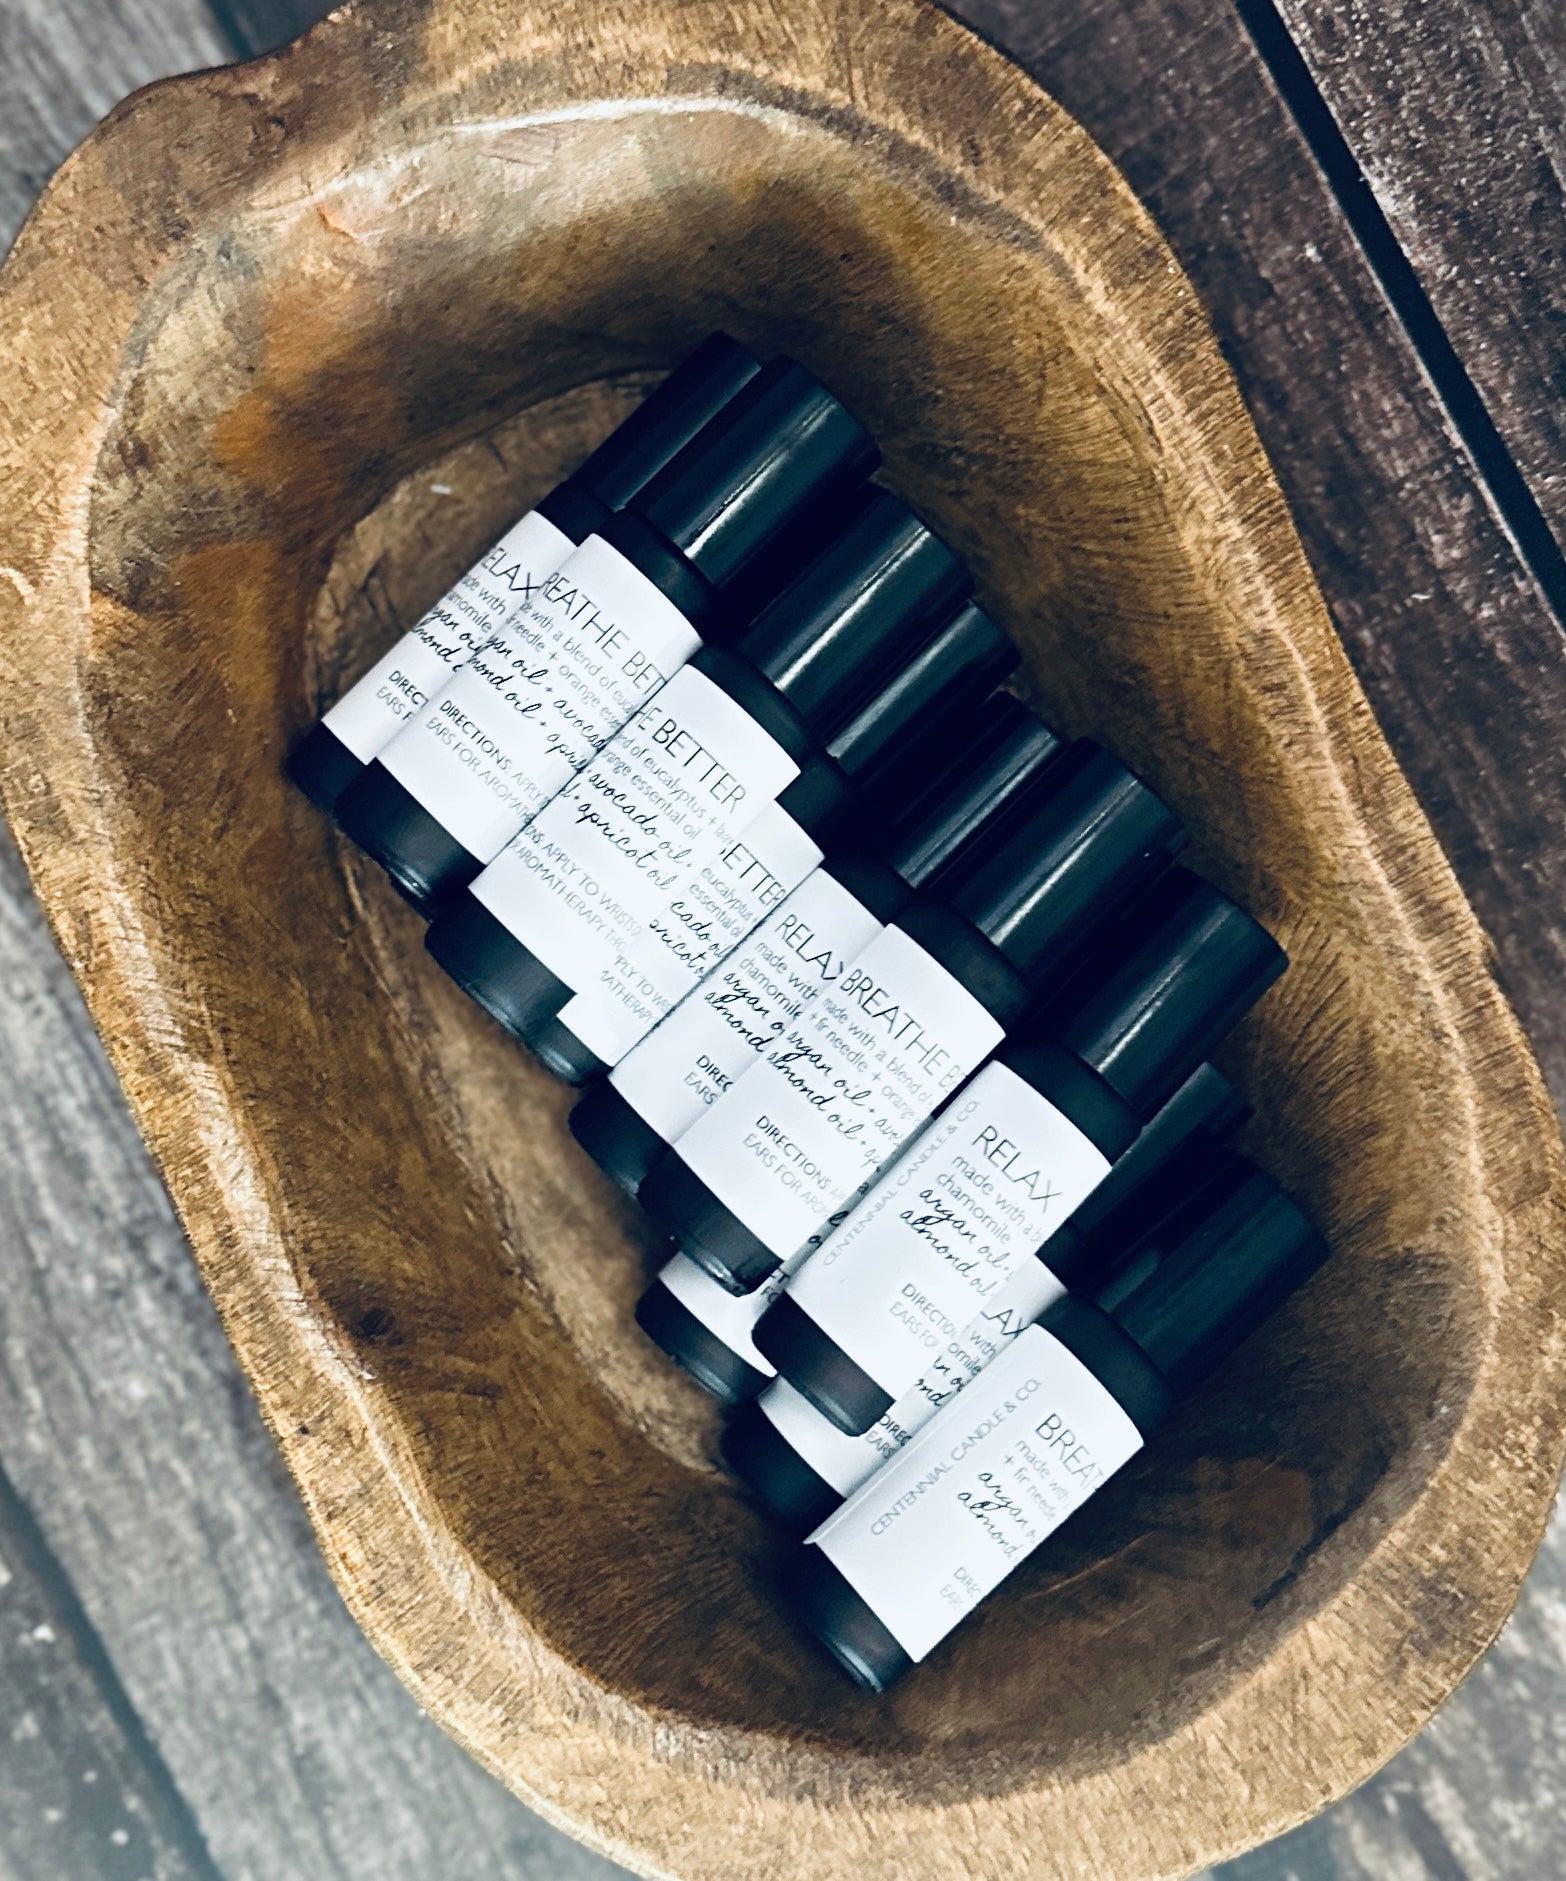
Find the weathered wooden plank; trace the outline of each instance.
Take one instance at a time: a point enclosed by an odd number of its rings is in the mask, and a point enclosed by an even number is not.
[[[1504,983],[1528,1030],[1559,1103],[1566,1103],[1566,1008],[1557,996],[1566,964],[1566,822],[1557,811],[1560,743],[1566,722],[1566,644],[1540,590],[1523,566],[1236,12],[1170,0],[1067,0],[1042,10],[1023,0],[967,0],[957,11],[1025,64],[1088,127],[1120,164],[1164,228],[1208,305],[1286,493],[1339,628],[1392,743],[1495,945]]]
[[[294,1492],[253,1407],[123,1103],[6,838],[0,858],[0,1076],[6,1160],[0,1170],[0,1458],[33,1505],[103,1644],[102,1675],[130,1693],[116,1728],[63,1622],[43,1610],[24,1628],[0,1641],[0,1872],[28,1881],[211,1874],[197,1864],[203,1834],[228,1877],[584,1876],[616,1872],[541,1824],[427,1721],[369,1649],[330,1584]],[[36,191],[73,144],[123,93],[168,71],[223,61],[234,49],[197,0],[120,0],[114,6],[17,0],[8,9],[0,84],[0,241],[7,241]],[[189,1854],[153,1806],[158,1754],[168,1766],[164,1816],[194,1811]],[[23,1600],[22,1570],[0,1592],[0,1627]],[[139,1773],[124,1744],[142,1727],[149,1763]],[[99,1798],[114,1795],[129,1813],[122,1824]],[[269,9],[254,6],[250,25],[261,33]],[[63,1580],[55,1602],[76,1610]]]
[[[1512,1621],[1482,1665],[1424,1734],[1384,1771],[1338,1808],[1264,1849],[1213,1871],[1214,1881],[1534,1881],[1563,1872],[1562,1802],[1566,1773],[1566,1511],[1561,1507]]]
[[[59,1881],[78,1876],[102,1876],[105,1881],[220,1881],[184,1802],[146,1734],[61,1570],[10,1483],[0,1474],[0,1685],[4,1742],[0,1755],[0,1877],[8,1881]]]
[[[1365,0],[1277,0],[1277,6],[1389,223],[1555,534],[1566,545],[1566,222],[1566,12],[1541,0],[1482,0],[1469,5],[1365,4]]]
[[[293,1487],[252,1404],[162,1190],[7,839],[0,854],[0,1137],[8,1148],[0,1173],[0,1446],[6,1468],[38,1518],[225,1877],[288,1877],[290,1881],[428,1881],[428,1877],[606,1877],[618,1871],[536,1820],[421,1714],[365,1641],[332,1587]],[[0,1685],[0,1731],[19,1728],[12,1693]],[[0,1847],[18,1864],[10,1821],[0,1809]]]
[[[1263,431],[1283,474],[1298,516],[1302,512],[1301,491],[1327,511],[1327,523],[1306,524],[1306,536],[1321,569],[1325,546],[1327,563],[1337,566],[1339,588],[1353,589],[1356,570],[1361,588],[1368,588],[1379,566],[1371,554],[1381,546],[1357,533],[1358,521],[1351,513],[1359,499],[1361,458],[1368,456],[1373,463],[1377,416],[1373,412],[1358,430],[1338,424],[1323,449],[1313,430],[1318,414],[1301,404],[1289,383],[1291,372],[1319,371],[1321,359],[1334,357],[1331,323],[1327,323],[1321,351],[1309,346],[1293,353],[1291,347],[1279,345],[1277,333],[1264,334],[1259,342],[1255,330],[1259,323],[1264,329],[1275,312],[1267,303],[1281,294],[1292,300],[1298,288],[1297,276],[1309,276],[1314,266],[1337,274],[1341,257],[1317,242],[1318,253],[1328,256],[1328,261],[1306,265],[1309,256],[1292,255],[1289,268],[1269,276],[1265,269],[1283,255],[1283,242],[1271,251],[1255,241],[1253,228],[1239,245],[1237,274],[1244,276],[1259,307],[1246,303],[1235,281],[1225,310],[1206,279],[1200,282],[1209,302],[1219,314],[1221,330],[1259,416],[1266,407],[1273,415],[1273,435],[1268,435],[1265,421]],[[1370,1818],[1354,1832],[1363,1838],[1362,1846],[1379,1852],[1381,1867],[1340,1867],[1336,1872],[1410,1875],[1464,1873],[1535,1874],[1553,1871],[1560,1861],[1551,1862],[1537,1846],[1532,1867],[1463,1867],[1444,1871],[1439,1867],[1410,1865],[1426,1859],[1416,1853],[1418,1838],[1376,1839],[1377,1822]],[[1219,249],[1229,249],[1235,202],[1265,195],[1265,184],[1253,184],[1230,195],[1242,173],[1255,174],[1257,151],[1246,144],[1240,148],[1227,180],[1219,179],[1203,206],[1209,234],[1217,237]],[[1340,1836],[1336,1826],[1340,1819],[1358,1823],[1359,1817],[1340,1810],[1329,1821],[1330,1831],[1317,1827],[1278,1846],[1276,1859],[1296,1863],[1295,1867],[1274,1867],[1265,1873],[1297,1872],[1312,1879],[1335,1870],[1303,1866],[1308,1849],[1342,1862],[1350,1860],[1353,1841]],[[1137,71],[1149,87],[1138,96],[1135,84],[1127,85],[1119,105],[1121,125],[1149,130],[1144,121],[1148,99],[1160,96],[1155,81],[1161,71],[1169,71],[1167,40],[1161,47],[1156,35],[1151,47],[1144,39]],[[1106,45],[1119,56],[1125,52],[1127,41],[1137,36],[1145,22],[1125,13],[1118,25],[1106,10],[1082,35],[1082,42],[1074,49],[1079,71],[1097,57],[1102,59]],[[1422,472],[1450,448],[1438,425],[1414,426],[1398,435],[1398,455],[1395,460]],[[1460,612],[1476,594],[1483,595],[1485,567],[1463,585],[1459,579],[1467,550],[1449,551],[1444,559],[1458,571],[1444,570],[1443,604]],[[1152,137],[1146,152],[1149,174],[1132,175],[1145,197],[1153,201],[1156,195],[1154,171],[1163,163],[1166,154]],[[1422,1751],[1470,1701],[1479,1684],[1471,1684],[1431,1734],[1393,1768],[1399,1771]],[[1185,57],[1193,66],[1201,57],[1202,22],[1193,19],[1176,22],[1175,38],[1188,38],[1192,49]],[[1460,537],[1466,531],[1470,512],[1466,505],[1474,501],[1471,492],[1465,500],[1447,499],[1449,505],[1439,518],[1456,527]],[[1201,168],[1187,164],[1183,173],[1172,178],[1171,187],[1175,195],[1182,189],[1202,194]],[[1286,317],[1282,323],[1284,337],[1310,336],[1312,316],[1308,308],[1302,316],[1295,310],[1292,329]],[[1066,40],[1083,27],[1080,18],[1069,8],[1057,9],[1055,23]],[[1293,223],[1296,249],[1302,251],[1311,238],[1302,232],[1303,225],[1285,208],[1276,211],[1279,229]],[[1411,610],[1404,604],[1388,627],[1411,635],[1418,630]],[[491,1872],[484,1868],[463,1869],[448,1861],[438,1859],[422,1872],[449,1874]],[[1158,104],[1156,131],[1166,136],[1172,126],[1163,119],[1166,109],[1172,123],[1180,100]],[[1044,70],[1040,75],[1081,115],[1088,116],[1081,102]],[[1421,538],[1424,552],[1438,562],[1428,543],[1443,544],[1441,528],[1426,529]],[[1155,202],[1163,221],[1183,249],[1191,238],[1173,226],[1164,208]],[[1513,1740],[1507,1731],[1490,1735],[1492,1758],[1497,1742],[1509,1752]],[[1526,1788],[1526,1777],[1507,1780],[1503,1787],[1513,1798]],[[1488,573],[1505,587],[1504,560],[1488,564]],[[1102,125],[1089,120],[1091,126],[1113,149],[1114,141]],[[1341,594],[1331,594],[1342,623],[1346,604]],[[1397,730],[1384,696],[1379,699],[1385,721]],[[1223,119],[1210,105],[1207,114],[1223,135]],[[1426,1814],[1436,1819],[1423,1787],[1419,1791]],[[421,1872],[413,1867],[401,1870],[394,1866],[378,1870],[388,1874]],[[1195,273],[1201,273],[1188,249],[1184,257]],[[1362,595],[1362,612],[1371,611],[1371,597]],[[1395,475],[1383,476],[1382,488],[1395,484]],[[1407,594],[1418,595],[1422,590],[1417,578]],[[1253,1863],[1274,1859],[1270,1854],[1249,1858]],[[1374,335],[1376,322],[1360,311]],[[1452,848],[1450,829],[1443,828],[1443,834]],[[1249,1874],[1265,1871],[1240,1865]],[[1491,818],[1491,829],[1501,826],[1498,818]],[[228,1389],[239,1389],[230,1375]],[[1455,756],[1460,763],[1464,754],[1460,748]],[[1417,567],[1417,554],[1407,564]],[[1359,1800],[1368,1799],[1373,1792],[1366,1791]],[[1219,75],[1223,76],[1223,62],[1219,61]],[[197,57],[217,56],[207,51]],[[1543,1765],[1529,1768],[1533,1775]],[[1408,376],[1417,381],[1417,371]]]
[[[1559,621],[1566,621],[1566,561],[1551,524],[1497,426],[1478,384],[1440,319],[1418,270],[1405,252],[1273,0],[1236,0],[1240,13],[1359,242],[1361,249],[1428,377],[1433,390],[1463,444],[1521,558],[1540,584]]]
[[[1236,14],[1170,0],[1067,0],[1043,10],[1019,0],[966,0],[957,10],[1029,67],[1114,154],[1162,225],[1204,297],[1268,448],[1351,656],[1452,861],[1497,943],[1504,978],[1557,1093],[1566,1102],[1566,1033],[1558,1012],[1566,858],[1559,812],[1559,751],[1566,722],[1566,666],[1555,621],[1491,509],[1486,493]],[[1222,1870],[1224,1881],[1509,1881],[1566,1870],[1566,1835],[1558,1805],[1566,1747],[1557,1724],[1566,1659],[1558,1617],[1566,1538],[1557,1520],[1511,1629],[1434,1725],[1383,1774],[1325,1817]]]

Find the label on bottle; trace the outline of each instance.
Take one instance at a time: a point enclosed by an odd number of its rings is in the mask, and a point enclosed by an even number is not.
[[[536,511],[523,516],[457,584],[382,656],[325,715],[326,727],[364,764],[377,757],[416,712],[444,690],[453,672],[463,667],[494,631],[575,548],[569,537]]]
[[[935,1356],[917,1382],[901,1395],[871,1429],[856,1437],[843,1433],[785,1381],[778,1379],[760,1398],[760,1407],[804,1461],[840,1495],[848,1496],[903,1447],[944,1404],[963,1389],[1066,1290],[1037,1258],[1024,1263],[974,1321]]]
[[[773,911],[822,860],[822,850],[779,804],[773,801],[748,823],[738,837],[687,878],[666,908],[646,922],[646,941],[633,960],[623,950],[562,1009],[560,1020],[607,1065],[616,1065]]]
[[[1042,1326],[1032,1325],[808,1538],[834,1565],[914,1661],[921,1660],[1030,1553],[1142,1447],[1141,1434],[1115,1398],[1077,1357]]]
[[[1069,1119],[1014,1071],[998,1062],[986,1066],[929,1125],[824,1246],[790,1290],[791,1296],[827,1336],[895,1400],[914,1384],[926,1367],[1026,1265],[1038,1266],[1034,1251],[1107,1175],[1111,1163]]]
[[[671,902],[798,773],[798,764],[741,706],[695,666],[685,666],[474,881],[471,891],[524,947],[576,992],[606,974],[613,993],[615,962],[625,962],[628,999],[656,991],[642,963],[655,958],[650,926],[668,923]]]
[[[779,1269],[764,1283],[748,1295],[733,1296],[684,1254],[677,1254],[660,1271],[656,1279],[716,1338],[757,1371],[769,1377],[775,1376],[775,1367],[753,1344],[753,1331],[764,1313],[782,1291],[791,1270]]]
[[[487,864],[693,655],[700,638],[673,602],[611,545],[593,535],[525,595],[440,694],[379,754],[387,770],[471,853]]]
[[[676,1151],[698,1177],[773,1252],[784,1258],[822,1238],[959,1083],[995,1048],[1005,1034],[991,1013],[906,932],[892,925],[875,938],[833,986],[825,989],[721,1102],[698,1119],[679,1141]]]
[[[809,1401],[782,1378],[775,1378],[758,1399],[758,1407],[792,1450],[817,1476],[841,1496],[847,1497],[880,1463],[880,1455],[869,1447],[868,1434],[850,1437],[831,1424]]]
[[[754,931],[714,973],[619,1064],[609,1082],[666,1143],[675,1143],[800,1016],[823,986],[833,986],[884,925],[827,871],[818,868]]]

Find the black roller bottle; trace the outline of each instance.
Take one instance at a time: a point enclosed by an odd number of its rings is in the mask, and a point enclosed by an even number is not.
[[[920,680],[947,709],[938,736],[914,747],[869,788],[837,837],[844,852],[823,863],[597,1086],[578,1103],[569,1117],[573,1135],[603,1171],[634,1197],[653,1164],[801,1014],[822,988],[836,983],[851,959],[921,892],[932,892],[942,874],[1017,809],[1062,748],[1056,736],[1014,698],[999,694],[964,712],[950,696],[942,673],[927,667]]]
[[[721,1443],[725,1461],[774,1521],[797,1537],[809,1533],[905,1444],[950,1398],[963,1389],[1067,1288],[1083,1291],[1123,1245],[1143,1234],[1174,1207],[1182,1206],[1205,1178],[1220,1146],[1249,1113],[1244,1100],[1214,1068],[1203,1064],[1163,1107],[1104,1180],[1037,1252],[985,1298],[977,1316],[940,1347],[936,1332],[930,1361],[918,1380],[862,1436],[845,1435],[788,1383],[778,1378],[730,1419]]]
[[[289,774],[320,808],[331,814],[344,790],[489,637],[538,584],[560,567],[576,546],[598,530],[761,370],[760,362],[729,336],[717,332],[673,370],[576,470],[507,531],[483,558],[335,704],[289,756]]]
[[[1056,1301],[813,1534],[783,1578],[784,1595],[809,1628],[858,1683],[880,1692],[930,1653],[969,1612],[1139,1449],[1184,1397],[1207,1378],[1326,1259],[1326,1245],[1295,1204],[1266,1176],[1234,1152],[1222,1152],[1191,1201],[1125,1247],[1086,1292],[1069,1291]]]
[[[855,520],[766,610],[733,649],[704,647],[481,875],[427,936],[431,953],[459,984],[526,1043],[547,1042],[543,1028],[560,1018],[576,1042],[607,1063],[617,1062],[761,916],[758,909],[738,933],[710,873],[716,857],[739,839],[777,859],[769,874],[792,889],[822,858],[816,834],[844,805],[852,784],[829,743],[918,653],[960,603],[969,584],[957,559],[889,492],[879,490]],[[779,795],[800,779],[830,785],[808,830],[778,806]],[[985,638],[996,647],[999,631],[980,617]]]
[[[1008,838],[982,853],[942,900],[919,902],[896,917],[785,1035],[660,1160],[640,1190],[643,1205],[697,1263],[735,1292],[748,1292],[822,1239],[929,1118],[1018,1022],[1037,988],[1116,902],[1146,877],[1149,860],[1176,847],[1182,835],[1169,809],[1109,754],[1084,741],[1063,759],[1056,789]]]
[[[1011,1043],[964,1087],[817,1253],[796,1274],[756,1328],[755,1344],[786,1381],[849,1436],[865,1433],[919,1380],[934,1340],[955,1338],[1018,1271],[1030,1270],[1043,1243],[1100,1185],[1149,1120],[1284,969],[1285,955],[1263,928],[1209,884],[1176,868],[1146,898],[1152,910],[1144,938],[1050,1039]]]
[[[722,618],[721,592],[822,491],[875,467],[874,445],[844,407],[801,366],[779,359],[754,376],[647,484],[526,596],[429,705],[409,720],[338,801],[342,827],[386,868],[403,893],[427,913],[461,890],[689,658]]]
[[[629,1086],[641,1104],[671,1129],[686,1127],[844,971],[849,961],[922,891],[934,894],[967,853],[1016,821],[1044,781],[1060,747],[1055,736],[1013,698],[990,699],[967,722],[962,757],[877,856],[853,857],[821,867],[750,937],[705,988],[685,1002],[620,1068],[657,1043],[657,1055],[639,1065]],[[738,1297],[681,1253],[663,1267],[637,1305],[637,1323],[663,1350],[725,1404],[736,1404],[764,1389],[774,1372],[750,1341],[755,1323],[785,1282],[787,1263],[753,1293]],[[572,1113],[572,1128],[629,1189],[666,1148],[664,1138],[611,1085],[600,1085]]]
[[[921,755],[926,769],[973,707],[1015,668],[1017,653],[1005,635],[977,606],[968,602],[824,747],[785,791],[706,872],[720,875],[721,918],[713,914],[711,940],[669,992],[671,1009],[620,1055],[622,1065],[715,974],[818,865],[820,853],[841,846],[847,832],[873,818],[884,821],[889,804],[906,800],[905,773]],[[578,1001],[574,998],[530,1040],[533,1051],[563,1080],[581,1086],[611,1067],[575,1033]],[[798,831],[808,834],[809,844],[799,843]]]

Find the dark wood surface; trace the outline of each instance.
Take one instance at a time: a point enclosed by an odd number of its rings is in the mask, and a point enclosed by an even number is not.
[[[1566,1102],[1566,1013],[1560,1007],[1566,828],[1559,806],[1566,657],[1547,560],[1520,538],[1510,475],[1557,531],[1563,519],[1557,448],[1566,391],[1553,357],[1566,303],[1558,170],[1562,45],[1552,14],[1536,5],[1327,10],[1287,0],[1299,71],[1266,42],[1267,15],[1158,0],[963,0],[962,15],[1028,66],[1118,160],[1171,239],[1214,316],[1352,658],[1454,866],[1495,940],[1500,971],[1558,1095]],[[411,1881],[614,1872],[537,1822],[423,1719],[360,1637],[332,1589],[71,986],[8,852],[0,869],[0,1124],[10,1149],[0,1183],[0,1561],[0,1877],[364,1876]],[[1380,1777],[1318,1822],[1222,1871],[1233,1881],[1546,1876],[1566,1869],[1559,1797],[1566,1782],[1566,1538],[1557,1525],[1507,1635],[1433,1727]],[[281,41],[316,9],[250,0],[0,0],[0,241],[63,153],[119,95],[152,77]],[[1315,80],[1400,247],[1389,261],[1323,142]],[[1506,455],[1499,466],[1430,358],[1443,341],[1458,359]],[[1438,324],[1433,337],[1389,275],[1401,260]]]
[[[1342,637],[1389,737],[1496,947],[1501,979],[1525,1023],[1560,1107],[1566,1107],[1566,1013],[1561,1002],[1566,845],[1558,756],[1566,728],[1566,643],[1544,589],[1524,559],[1458,417],[1436,393],[1421,342],[1378,272],[1375,238],[1320,143],[1321,94],[1282,87],[1239,10],[1163,0],[962,0],[958,12],[1017,58],[1095,134],[1151,208],[1204,298],[1275,467]],[[1566,1639],[1550,1620],[1566,1559],[1559,1517],[1507,1635],[1432,1727],[1383,1774],[1326,1816],[1225,1870],[1226,1881],[1543,1876],[1566,1871],[1559,1799],[1566,1784]],[[1453,201],[1491,181],[1474,155],[1495,91],[1465,92],[1463,75],[1490,30],[1496,55],[1529,33],[1526,9],[1505,3],[1475,10],[1443,4],[1420,9],[1421,94],[1465,122],[1467,163],[1444,170],[1432,143],[1416,183]],[[1508,301],[1540,337],[1557,329],[1566,298],[1559,214],[1546,210],[1528,236],[1513,217],[1471,221],[1449,264],[1486,275],[1528,272],[1532,302]],[[1499,157],[1511,171],[1532,164],[1546,194],[1560,118],[1519,105]],[[1360,132],[1378,131],[1388,200],[1406,183],[1395,163],[1401,120],[1395,93],[1368,108]],[[1383,57],[1413,10],[1343,34],[1345,70]],[[1527,396],[1537,424],[1560,423],[1566,387],[1536,370]],[[1488,397],[1496,364],[1477,357],[1483,330],[1443,329]],[[1430,250],[1401,250],[1433,306],[1453,307],[1434,278]],[[1535,460],[1520,452],[1510,462],[1545,508],[1552,500]]]
[[[540,1823],[424,1717],[361,1635],[332,1585],[291,1482],[257,1413],[69,975],[50,942],[9,838],[0,838],[0,1066],[0,1138],[7,1146],[0,1198],[4,1299],[0,1365],[0,1467],[0,1555],[14,1579],[0,1589],[0,1878],[8,1860],[27,1881],[256,1876],[298,1881],[440,1877],[606,1877],[617,1870]],[[130,1869],[109,1837],[123,1823],[143,1823],[138,1845],[157,1865]]]
[[[1473,460],[1237,10],[1165,0],[963,0],[959,13],[1018,58],[1100,140],[1153,211],[1206,302],[1277,471],[1337,624],[1391,742],[1496,947],[1503,982],[1527,1028],[1559,1104],[1566,1103],[1566,1004],[1558,997],[1566,965],[1566,824],[1559,792],[1561,728],[1566,725],[1566,640],[1540,586],[1518,554]],[[1566,276],[1557,273],[1556,306],[1566,303]]]
[[[1370,190],[1428,294],[1435,315],[1455,346],[1558,542],[1566,546],[1566,312],[1560,292],[1566,273],[1566,12],[1548,0],[1483,0],[1458,8],[1311,0],[1279,0],[1279,8],[1308,69],[1357,158]]]

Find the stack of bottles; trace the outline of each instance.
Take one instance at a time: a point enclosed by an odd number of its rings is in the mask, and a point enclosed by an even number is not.
[[[802,1551],[784,1582],[803,1621],[857,1680],[881,1690],[929,1652],[1116,1469],[1325,1256],[1325,1246],[1290,1198],[1227,1142],[1247,1112],[1208,1054],[1285,968],[1283,951],[1249,915],[1177,861],[1184,832],[1159,798],[1098,744],[1060,739],[1003,687],[1018,659],[951,552],[874,475],[876,448],[846,408],[802,367],[712,336],[330,710],[292,755],[293,776],[431,920],[427,946],[446,971],[561,1079],[591,1087],[570,1118],[581,1147],[665,1229],[675,1249],[636,1310],[642,1330],[733,1412],[722,1445],[729,1466]]]

